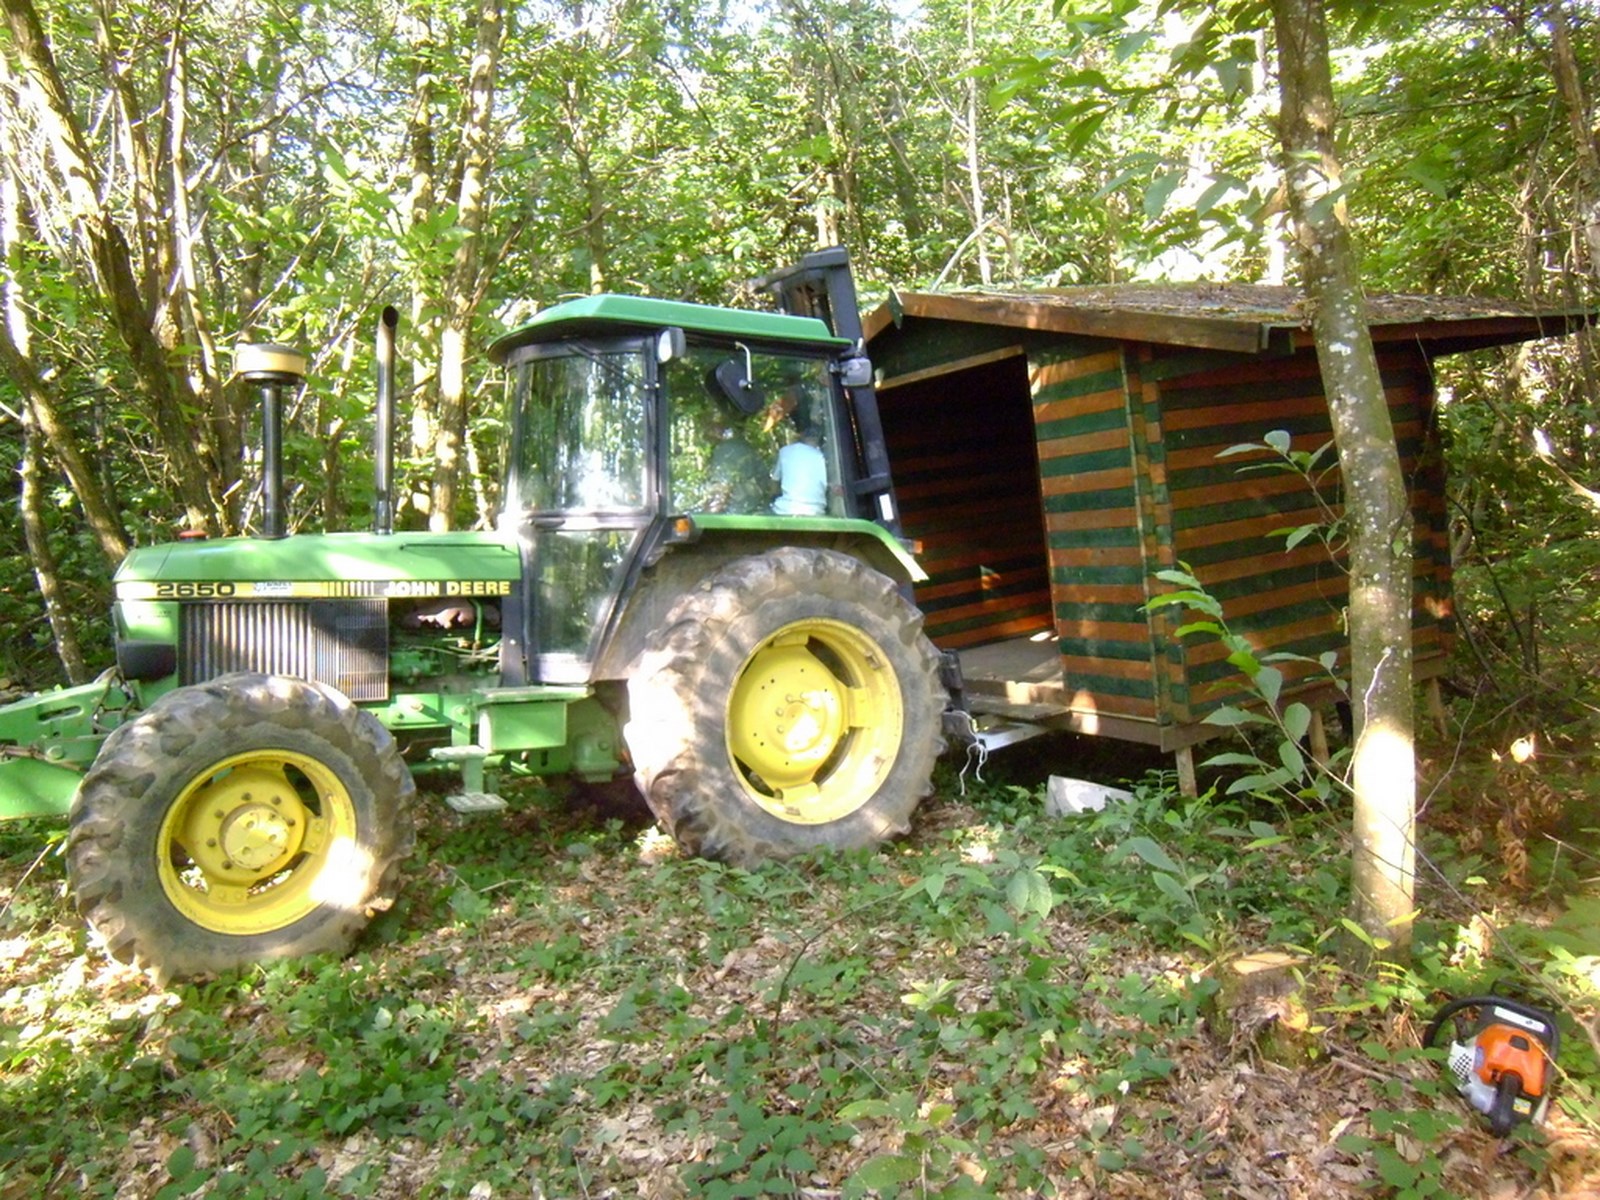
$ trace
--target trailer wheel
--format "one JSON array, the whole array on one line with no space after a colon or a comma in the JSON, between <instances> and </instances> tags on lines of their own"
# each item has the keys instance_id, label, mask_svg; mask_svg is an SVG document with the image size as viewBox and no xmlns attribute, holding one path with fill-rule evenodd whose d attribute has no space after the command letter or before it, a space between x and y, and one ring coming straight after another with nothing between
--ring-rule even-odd
<instances>
[{"instance_id":1,"label":"trailer wheel","mask_svg":"<svg viewBox=\"0 0 1600 1200\"><path fill-rule=\"evenodd\" d=\"M907 832L913 812L930 789L931 770L941 747L941 714L945 703L935 651L921 632L921 615L900 595L893 581L846 554L824 550L785 548L730 563L676 603L631 672L627 739L640 789L663 827L689 852L743 866L813 850L866 848Z\"/></svg>"},{"instance_id":2,"label":"trailer wheel","mask_svg":"<svg viewBox=\"0 0 1600 1200\"><path fill-rule=\"evenodd\" d=\"M218 972L247 964L320 952L346 953L374 913L393 903L402 861L412 849L414 784L389 733L377 720L331 688L287 677L235 674L169 693L109 737L73 801L67 847L69 884L77 907L116 959L147 969L158 981Z\"/></svg>"}]
</instances>

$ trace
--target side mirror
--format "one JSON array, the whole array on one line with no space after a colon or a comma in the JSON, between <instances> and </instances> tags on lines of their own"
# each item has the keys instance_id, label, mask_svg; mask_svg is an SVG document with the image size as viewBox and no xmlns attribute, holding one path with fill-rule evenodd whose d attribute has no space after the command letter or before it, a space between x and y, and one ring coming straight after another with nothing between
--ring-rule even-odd
<instances>
[{"instance_id":1,"label":"side mirror","mask_svg":"<svg viewBox=\"0 0 1600 1200\"><path fill-rule=\"evenodd\" d=\"M657 342L657 360L661 365L684 357L687 351L686 333L681 327L669 327L660 332Z\"/></svg>"},{"instance_id":2,"label":"side mirror","mask_svg":"<svg viewBox=\"0 0 1600 1200\"><path fill-rule=\"evenodd\" d=\"M754 379L749 350L741 344L739 348L744 351L743 360L736 357L725 360L714 369L712 377L718 391L742 414L750 416L762 411L766 405L764 393Z\"/></svg>"}]
</instances>

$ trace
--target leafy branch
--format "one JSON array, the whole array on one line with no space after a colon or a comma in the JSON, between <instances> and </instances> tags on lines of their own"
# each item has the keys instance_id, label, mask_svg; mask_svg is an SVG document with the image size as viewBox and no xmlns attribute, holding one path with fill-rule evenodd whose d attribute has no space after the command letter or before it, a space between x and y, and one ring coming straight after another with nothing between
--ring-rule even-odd
<instances>
[{"instance_id":1,"label":"leafy branch","mask_svg":"<svg viewBox=\"0 0 1600 1200\"><path fill-rule=\"evenodd\" d=\"M1179 606L1203 615L1177 628L1173 635L1180 639L1191 634L1213 634L1228 650L1226 661L1244 676L1261 703L1248 706L1224 705L1207 714L1201 723L1234 728L1243 734L1248 727L1264 727L1276 734L1276 761L1271 761L1254 752L1228 752L1206 759L1201 766L1243 767L1249 772L1230 783L1225 794L1249 793L1269 796L1286 791L1300 798L1309 795L1325 803L1337 792L1349 793L1350 784L1331 758L1324 763L1301 749L1312 728L1313 713L1306 703L1297 700L1280 707L1286 676L1278 664L1307 663L1324 677L1342 694L1348 695L1348 684L1336 674L1338 652L1328 650L1316 658L1285 651L1258 654L1247 638L1229 628L1221 602L1208 592L1186 563L1178 568L1157 572L1157 578L1178 588L1149 599L1146 610Z\"/></svg>"},{"instance_id":2,"label":"leafy branch","mask_svg":"<svg viewBox=\"0 0 1600 1200\"><path fill-rule=\"evenodd\" d=\"M1318 522L1274 529L1267 536L1285 536L1285 550L1292 550L1313 535L1321 542L1336 565L1341 563L1347 540L1347 529L1342 507L1323 492L1335 481L1338 464L1334 441L1330 439L1311 451L1293 449L1291 432L1279 429L1267 432L1260 443L1251 442L1235 444L1217 453L1218 458L1265 451L1273 455L1273 459L1246 464L1238 468L1238 474L1250 471L1270 471L1289 472L1301 478L1310 490L1320 517Z\"/></svg>"}]
</instances>

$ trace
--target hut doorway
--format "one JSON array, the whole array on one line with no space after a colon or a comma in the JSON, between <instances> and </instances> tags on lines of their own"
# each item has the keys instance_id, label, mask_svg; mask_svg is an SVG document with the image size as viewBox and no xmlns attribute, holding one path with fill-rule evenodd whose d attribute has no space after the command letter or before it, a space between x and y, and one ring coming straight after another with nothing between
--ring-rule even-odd
<instances>
[{"instance_id":1,"label":"hut doorway","mask_svg":"<svg viewBox=\"0 0 1600 1200\"><path fill-rule=\"evenodd\" d=\"M931 578L915 589L931 640L942 649L962 649L1041 635L1047 657L1054 657L1054 625L1028 362L1022 348L1012 348L884 381L877 398L905 535L921 543L920 560Z\"/></svg>"}]
</instances>

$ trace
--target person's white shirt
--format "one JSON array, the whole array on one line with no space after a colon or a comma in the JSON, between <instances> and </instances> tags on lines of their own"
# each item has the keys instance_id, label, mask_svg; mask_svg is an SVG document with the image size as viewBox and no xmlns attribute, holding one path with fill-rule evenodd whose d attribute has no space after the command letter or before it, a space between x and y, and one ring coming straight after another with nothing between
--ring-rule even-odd
<instances>
[{"instance_id":1,"label":"person's white shirt","mask_svg":"<svg viewBox=\"0 0 1600 1200\"><path fill-rule=\"evenodd\" d=\"M825 456L817 446L804 441L795 441L781 448L771 477L778 482L781 490L772 507L773 513L791 515L824 515L827 510L827 470Z\"/></svg>"}]
</instances>

